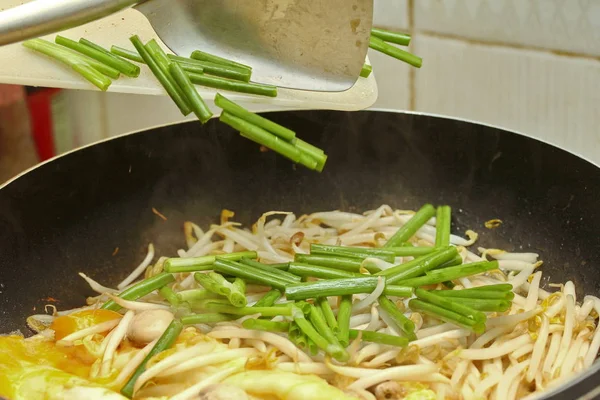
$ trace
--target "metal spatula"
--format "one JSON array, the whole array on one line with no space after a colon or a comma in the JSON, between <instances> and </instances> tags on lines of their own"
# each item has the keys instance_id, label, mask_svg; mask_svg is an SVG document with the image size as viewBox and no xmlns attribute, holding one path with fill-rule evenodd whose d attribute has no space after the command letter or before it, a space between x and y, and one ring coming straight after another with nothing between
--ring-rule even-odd
<instances>
[{"instance_id":1,"label":"metal spatula","mask_svg":"<svg viewBox=\"0 0 600 400\"><path fill-rule=\"evenodd\" d=\"M253 66L253 81L297 89L334 92L348 90L357 80L367 52L373 12L373 0L149 0L145 1L125 0L35 0L0 12L0 46L77 26L133 6L146 16L160 38L174 53L185 56L198 49Z\"/></svg>"}]
</instances>

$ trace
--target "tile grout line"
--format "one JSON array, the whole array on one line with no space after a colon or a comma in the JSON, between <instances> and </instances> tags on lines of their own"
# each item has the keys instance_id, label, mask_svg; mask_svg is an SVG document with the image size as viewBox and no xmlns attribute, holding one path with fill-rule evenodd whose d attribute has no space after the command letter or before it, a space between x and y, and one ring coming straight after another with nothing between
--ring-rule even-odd
<instances>
[{"instance_id":1,"label":"tile grout line","mask_svg":"<svg viewBox=\"0 0 600 400\"><path fill-rule=\"evenodd\" d=\"M523 45L511 43L470 38L458 35L443 33L427 30L421 30L416 32L433 38L455 40L474 45L492 47L499 47L517 50L526 50L538 52L569 58L578 58L596 61L600 61L600 56L595 56L561 50L555 50L537 46ZM411 32L410 30L411 36L414 32L414 26L410 26ZM412 4L413 0L409 0L409 4Z\"/></svg>"},{"instance_id":2,"label":"tile grout line","mask_svg":"<svg viewBox=\"0 0 600 400\"><path fill-rule=\"evenodd\" d=\"M416 68L410 66L409 71L409 100L408 107L409 111L416 111ZM414 38L415 27L414 20L414 0L407 0L408 25L409 33ZM415 53L414 52L414 43L411 39L411 52Z\"/></svg>"}]
</instances>

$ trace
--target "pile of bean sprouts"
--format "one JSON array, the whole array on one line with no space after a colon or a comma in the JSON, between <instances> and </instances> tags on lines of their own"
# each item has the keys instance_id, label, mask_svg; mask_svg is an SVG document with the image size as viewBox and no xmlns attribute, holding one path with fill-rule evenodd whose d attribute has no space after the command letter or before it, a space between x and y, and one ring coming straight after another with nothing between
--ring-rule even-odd
<instances>
[{"instance_id":1,"label":"pile of bean sprouts","mask_svg":"<svg viewBox=\"0 0 600 400\"><path fill-rule=\"evenodd\" d=\"M457 289L502 283L511 283L515 296L510 309L503 313L488 313L485 333L478 335L469 330L411 311L408 307L408 299L391 298L415 324L417 338L405 348L364 342L357 338L349 345L350 360L344 364L331 360L322 352L311 356L288 340L286 334L244 329L241 324L249 315L234 321L187 327L181 335L195 332L216 340L216 344L204 341L163 355L137 381L135 399L158 394L176 399L192 399L207 383L206 368L235 359L251 362L262 359L262 369L317 375L351 397L365 399L401 399L416 391L430 390L439 399L515 399L528 398L559 385L590 366L596 357L600 346L600 331L594 323L600 313L600 299L587 295L578 303L573 282L547 285L551 292L541 288L543 266L536 253L512 253L497 249L472 248L478 237L474 232L467 231L468 239L451 234L451 244L456 246L465 263L496 259L501 269L454 281ZM262 263L280 263L293 261L295 253L309 253L310 243L352 246L381 247L414 213L383 206L361 214L338 211L319 212L299 217L290 212L271 211L263 214L249 230L232 221L234 213L223 209L220 223L205 230L191 222L185 222L184 229L187 248L178 250L179 257L195 257L248 250L256 251ZM138 267L115 288L106 287L81 273L98 296L88 299L88 307L96 307L110 297L123 307L124 317L113 325L105 341L101 358L113 359L134 315L144 310L160 308L170 309L170 304L154 293L135 301L120 300L115 295L141 277L150 277L161 272L165 257L155 258L154 247L150 243L147 255ZM393 335L399 334L378 311L377 300L384 287L379 284L373 293L353 296L351 329L376 331ZM106 374L112 367L119 370L118 379L124 380L137 366L151 347L151 343L119 366L114 363L93 372L98 375ZM410 240L416 246L434 246L437 222L433 217ZM200 288L191 273L177 273L174 291ZM262 297L267 289L259 286L247 285L248 306ZM382 269L411 260L411 256L400 258L393 264L374 259ZM228 374L214 373L209 380L211 384L222 382ZM330 303L335 312L338 303L332 298ZM142 385L153 381L149 388Z\"/></svg>"}]
</instances>

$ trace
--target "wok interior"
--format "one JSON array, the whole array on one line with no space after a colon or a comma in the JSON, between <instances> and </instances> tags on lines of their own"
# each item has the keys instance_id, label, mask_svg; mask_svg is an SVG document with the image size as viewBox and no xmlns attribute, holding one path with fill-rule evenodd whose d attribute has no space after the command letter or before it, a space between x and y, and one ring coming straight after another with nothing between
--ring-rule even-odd
<instances>
[{"instance_id":1,"label":"wok interior","mask_svg":"<svg viewBox=\"0 0 600 400\"><path fill-rule=\"evenodd\" d=\"M386 203L395 208L415 209L426 202L453 206L453 232L461 233L470 228L479 233L479 246L540 253L545 277L553 282L573 281L582 294L600 294L599 254L596 227L600 225L597 203L600 187L600 169L575 156L535 140L490 127L429 116L376 112L349 113L315 111L272 114L268 117L296 130L299 136L322 147L330 156L323 174L307 171L270 152L265 153L216 120L203 127L193 122L118 138L69 154L29 172L0 191L0 317L3 332L19 329L26 333L25 317L51 303L61 309L79 306L90 293L85 282L76 275L80 271L109 285L120 281L142 259L148 242L154 242L158 255L174 255L183 245L182 224L187 219L204 226L215 221L223 207L237 212L235 219L248 225L266 210L294 211L298 214L322 210L363 211ZM496 218L504 221L498 229L486 229L483 222ZM154 213L152 208L167 216L166 222Z\"/></svg>"}]
</instances>

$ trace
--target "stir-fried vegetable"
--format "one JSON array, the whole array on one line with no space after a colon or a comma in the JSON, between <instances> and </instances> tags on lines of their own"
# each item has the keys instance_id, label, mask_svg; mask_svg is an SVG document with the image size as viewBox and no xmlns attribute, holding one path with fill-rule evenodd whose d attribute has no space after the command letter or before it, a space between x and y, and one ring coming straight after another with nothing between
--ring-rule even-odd
<instances>
[{"instance_id":1,"label":"stir-fried vegetable","mask_svg":"<svg viewBox=\"0 0 600 400\"><path fill-rule=\"evenodd\" d=\"M450 211L439 206L437 218L432 219L434 207L427 205L413 215L383 206L364 215L339 212L320 212L298 218L288 212L283 219L260 218L251 232L225 219L205 232L199 227L186 231L188 250L178 251L183 257L158 260L162 269L149 266L155 253L149 252L141 265L148 268L145 279L124 286L120 294L85 277L101 294L89 308L52 316L36 316L41 333L34 339L0 338L0 395L21 393L12 381L2 380L2 374L32 386L24 394L46 391L55 397L76 395L91 398L99 393L119 397L118 391L137 399L156 398L192 399L196 396L266 396L270 398L363 398L398 396L428 399L434 391L441 396L464 396L465 389L475 397L512 399L535 392L591 365L600 347L600 332L596 322L600 299L587 297L578 305L572 281L553 294L540 288L541 270L534 273L538 255L488 251L504 259L500 262L483 258L463 247L467 241L450 233ZM35 384L24 371L30 371L44 378ZM74 390L65 392L64 381ZM383 247L394 238L394 246ZM227 239L213 241L212 235Z\"/></svg>"}]
</instances>

